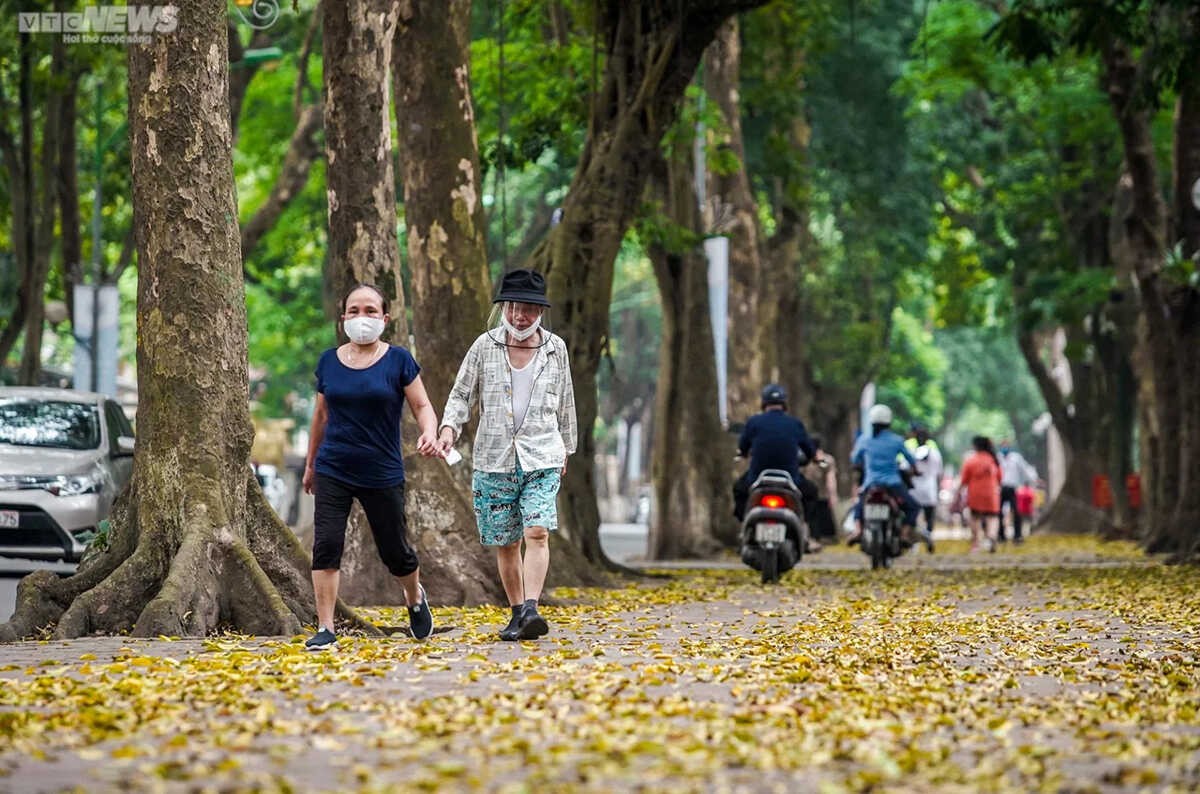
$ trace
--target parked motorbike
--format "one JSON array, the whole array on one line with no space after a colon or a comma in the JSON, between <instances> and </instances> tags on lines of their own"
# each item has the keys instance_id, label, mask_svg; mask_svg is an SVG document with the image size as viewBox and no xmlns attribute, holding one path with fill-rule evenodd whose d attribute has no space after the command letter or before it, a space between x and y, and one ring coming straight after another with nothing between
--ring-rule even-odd
<instances>
[{"instance_id":1,"label":"parked motorbike","mask_svg":"<svg viewBox=\"0 0 1200 794\"><path fill-rule=\"evenodd\" d=\"M808 529L803 519L802 496L786 471L768 468L760 474L751 486L741 530L741 559L750 567L761 572L762 582L766 584L777 582L781 575L801 560L808 541Z\"/></svg>"}]
</instances>

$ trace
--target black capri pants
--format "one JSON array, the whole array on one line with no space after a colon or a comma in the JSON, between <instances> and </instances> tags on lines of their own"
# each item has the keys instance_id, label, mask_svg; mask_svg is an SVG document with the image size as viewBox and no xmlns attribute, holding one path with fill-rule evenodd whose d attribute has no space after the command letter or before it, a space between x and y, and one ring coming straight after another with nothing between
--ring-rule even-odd
<instances>
[{"instance_id":1,"label":"black capri pants","mask_svg":"<svg viewBox=\"0 0 1200 794\"><path fill-rule=\"evenodd\" d=\"M418 558L407 538L404 483L385 488L377 489L354 486L329 476L317 473L315 477L314 538L312 561L313 570L339 570L344 548L346 527L353 499L357 498L364 510L380 557L387 568L394 576L406 576L419 568Z\"/></svg>"}]
</instances>

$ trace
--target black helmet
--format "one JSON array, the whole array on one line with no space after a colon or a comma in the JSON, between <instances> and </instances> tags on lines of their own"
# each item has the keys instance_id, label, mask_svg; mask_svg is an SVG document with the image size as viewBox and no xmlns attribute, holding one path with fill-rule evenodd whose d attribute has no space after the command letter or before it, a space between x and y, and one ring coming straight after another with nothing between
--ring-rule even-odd
<instances>
[{"instance_id":1,"label":"black helmet","mask_svg":"<svg viewBox=\"0 0 1200 794\"><path fill-rule=\"evenodd\" d=\"M775 384L769 384L762 390L761 401L762 407L765 408L769 405L781 405L786 406L787 402L787 394L785 389L781 385Z\"/></svg>"}]
</instances>

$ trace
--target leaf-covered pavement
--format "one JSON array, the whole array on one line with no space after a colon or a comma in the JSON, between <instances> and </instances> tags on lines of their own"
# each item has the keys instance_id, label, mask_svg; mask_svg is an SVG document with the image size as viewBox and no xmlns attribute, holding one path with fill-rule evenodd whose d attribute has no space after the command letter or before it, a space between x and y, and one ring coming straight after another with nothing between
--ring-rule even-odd
<instances>
[{"instance_id":1,"label":"leaf-covered pavement","mask_svg":"<svg viewBox=\"0 0 1200 794\"><path fill-rule=\"evenodd\" d=\"M1197 790L1200 779L1200 571L1149 563L1128 545L1038 537L1022 548L969 557L963 544L943 543L935 557L911 557L895 570L871 574L861 554L827 549L774 587L762 588L746 569L679 574L614 590L558 590L559 605L545 608L554 632L542 642L509 644L493 640L507 613L495 608L435 610L439 624L456 627L430 640L343 638L336 652L304 653L296 640L220 637L202 641L110 638L0 646L0 790L505 790L1054 791ZM377 609L371 616L385 626L403 622L403 610Z\"/></svg>"}]
</instances>

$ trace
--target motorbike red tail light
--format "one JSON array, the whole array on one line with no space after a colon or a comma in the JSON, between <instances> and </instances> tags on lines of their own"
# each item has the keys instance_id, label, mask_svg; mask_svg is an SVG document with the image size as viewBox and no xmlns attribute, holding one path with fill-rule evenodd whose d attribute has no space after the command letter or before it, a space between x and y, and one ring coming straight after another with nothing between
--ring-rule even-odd
<instances>
[{"instance_id":1,"label":"motorbike red tail light","mask_svg":"<svg viewBox=\"0 0 1200 794\"><path fill-rule=\"evenodd\" d=\"M785 506L785 499L781 496L773 494L769 494L761 497L759 501L759 505L764 507L776 509L781 508Z\"/></svg>"}]
</instances>

